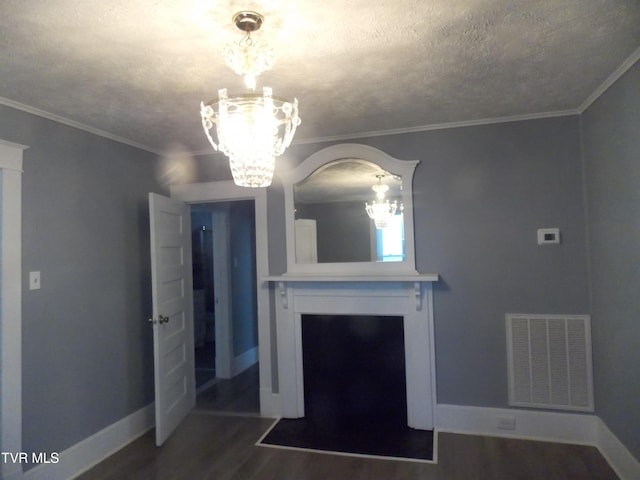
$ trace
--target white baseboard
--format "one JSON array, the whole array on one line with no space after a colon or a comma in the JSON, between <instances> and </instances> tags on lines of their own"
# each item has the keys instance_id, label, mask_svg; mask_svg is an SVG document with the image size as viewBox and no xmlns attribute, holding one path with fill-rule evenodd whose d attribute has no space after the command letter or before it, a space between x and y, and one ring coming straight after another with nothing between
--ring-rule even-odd
<instances>
[{"instance_id":1,"label":"white baseboard","mask_svg":"<svg viewBox=\"0 0 640 480\"><path fill-rule=\"evenodd\" d=\"M505 437L553 442L589 445L597 447L613 469L622 480L640 479L640 465L626 448L596 415L524 410L520 409L479 407L437 404L435 411L435 428L440 431L468 434ZM498 429L498 425L500 418L515 419L515 429L511 430Z\"/></svg>"},{"instance_id":2,"label":"white baseboard","mask_svg":"<svg viewBox=\"0 0 640 480\"><path fill-rule=\"evenodd\" d=\"M282 416L282 411L280 398L278 393L271 393L272 412L271 416L274 418L281 418Z\"/></svg>"},{"instance_id":3,"label":"white baseboard","mask_svg":"<svg viewBox=\"0 0 640 480\"><path fill-rule=\"evenodd\" d=\"M152 403L76 444L60 453L58 463L42 464L24 473L23 480L67 480L75 477L88 470L106 458L145 433L154 426L155 418L154 404Z\"/></svg>"},{"instance_id":4,"label":"white baseboard","mask_svg":"<svg viewBox=\"0 0 640 480\"><path fill-rule=\"evenodd\" d=\"M253 365L258 361L258 348L257 346L241 354L233 359L232 371L232 376L234 377Z\"/></svg>"},{"instance_id":5,"label":"white baseboard","mask_svg":"<svg viewBox=\"0 0 640 480\"><path fill-rule=\"evenodd\" d=\"M597 437L597 418L593 415L510 409L449 405L437 404L435 415L435 424L437 429L456 433L467 433L483 435L496 436L579 444L595 445ZM510 417L515 418L515 430L498 429L498 422L500 417Z\"/></svg>"},{"instance_id":6,"label":"white baseboard","mask_svg":"<svg viewBox=\"0 0 640 480\"><path fill-rule=\"evenodd\" d=\"M279 409L278 409L273 397L278 395L273 394L271 388L260 387L260 416L267 418L277 418Z\"/></svg>"},{"instance_id":7,"label":"white baseboard","mask_svg":"<svg viewBox=\"0 0 640 480\"><path fill-rule=\"evenodd\" d=\"M597 447L619 477L623 480L640 479L640 464L619 440L609 429L603 421L598 418L598 443Z\"/></svg>"}]
</instances>

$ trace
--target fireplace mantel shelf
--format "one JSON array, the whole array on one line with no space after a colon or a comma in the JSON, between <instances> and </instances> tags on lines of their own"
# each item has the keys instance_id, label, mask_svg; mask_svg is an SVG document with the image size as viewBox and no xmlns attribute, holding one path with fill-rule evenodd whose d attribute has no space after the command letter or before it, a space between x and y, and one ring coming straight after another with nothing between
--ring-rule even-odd
<instances>
[{"instance_id":1,"label":"fireplace mantel shelf","mask_svg":"<svg viewBox=\"0 0 640 480\"><path fill-rule=\"evenodd\" d=\"M311 274L285 274L281 275L264 277L264 281L273 282L288 282L292 283L309 282L350 282L354 283L367 282L434 282L439 280L439 274L435 273L425 274L417 274L373 275L333 275Z\"/></svg>"},{"instance_id":2,"label":"fireplace mantel shelf","mask_svg":"<svg viewBox=\"0 0 640 480\"><path fill-rule=\"evenodd\" d=\"M370 284L373 288L373 285L394 284L413 284L413 294L415 298L416 308L418 311L422 309L422 284L438 281L439 277L438 273L428 274L420 274L416 272L415 274L373 275L338 275L308 274L286 274L281 275L264 277L263 281L277 283L283 308L288 309L288 301L287 288L296 284L327 284L331 285L336 284Z\"/></svg>"}]
</instances>

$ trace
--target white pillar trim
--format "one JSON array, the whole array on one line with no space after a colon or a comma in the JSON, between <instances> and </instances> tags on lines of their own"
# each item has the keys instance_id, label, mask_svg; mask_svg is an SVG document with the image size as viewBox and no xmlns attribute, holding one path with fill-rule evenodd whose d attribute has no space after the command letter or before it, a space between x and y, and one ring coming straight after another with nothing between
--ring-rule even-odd
<instances>
[{"instance_id":1,"label":"white pillar trim","mask_svg":"<svg viewBox=\"0 0 640 480\"><path fill-rule=\"evenodd\" d=\"M22 362L21 341L22 325L21 308L22 298L21 245L22 223L21 219L22 181L22 161L24 146L0 141L1 196L0 229L2 237L0 241L0 342L0 351L1 387L2 397L0 402L1 438L0 444L3 452L21 452L22 448ZM0 462L0 477L8 479L21 479L23 471L19 463Z\"/></svg>"}]
</instances>

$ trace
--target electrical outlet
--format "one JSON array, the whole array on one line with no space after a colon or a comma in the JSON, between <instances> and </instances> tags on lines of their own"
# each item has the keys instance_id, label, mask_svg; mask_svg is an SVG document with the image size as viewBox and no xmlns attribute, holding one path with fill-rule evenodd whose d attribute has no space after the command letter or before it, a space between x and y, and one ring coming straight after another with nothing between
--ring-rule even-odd
<instances>
[{"instance_id":1,"label":"electrical outlet","mask_svg":"<svg viewBox=\"0 0 640 480\"><path fill-rule=\"evenodd\" d=\"M537 237L538 245L560 244L560 232L559 228L543 228L537 230Z\"/></svg>"},{"instance_id":2,"label":"electrical outlet","mask_svg":"<svg viewBox=\"0 0 640 480\"><path fill-rule=\"evenodd\" d=\"M515 416L510 416L505 415L501 416L498 416L498 419L497 428L501 430L515 430L516 428L516 420Z\"/></svg>"}]
</instances>

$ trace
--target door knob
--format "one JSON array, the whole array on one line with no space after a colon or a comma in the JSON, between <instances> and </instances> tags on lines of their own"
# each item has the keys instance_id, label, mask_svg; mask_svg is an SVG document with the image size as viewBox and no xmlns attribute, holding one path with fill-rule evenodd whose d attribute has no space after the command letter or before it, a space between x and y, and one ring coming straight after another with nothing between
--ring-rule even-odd
<instances>
[{"instance_id":1,"label":"door knob","mask_svg":"<svg viewBox=\"0 0 640 480\"><path fill-rule=\"evenodd\" d=\"M161 324L168 323L171 317L160 315L158 320L152 319L154 318L150 318L147 320L153 324Z\"/></svg>"}]
</instances>

